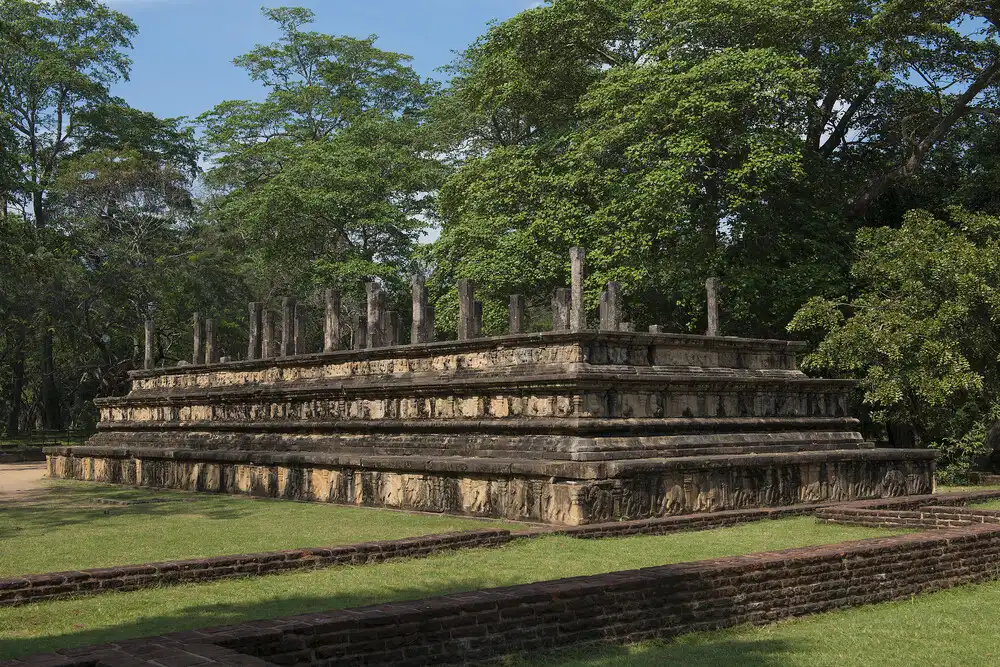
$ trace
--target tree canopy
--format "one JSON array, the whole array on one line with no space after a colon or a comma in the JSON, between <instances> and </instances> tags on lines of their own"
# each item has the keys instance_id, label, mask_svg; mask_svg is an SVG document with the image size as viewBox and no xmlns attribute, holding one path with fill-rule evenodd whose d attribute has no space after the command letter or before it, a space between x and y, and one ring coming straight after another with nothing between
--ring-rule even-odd
<instances>
[{"instance_id":1,"label":"tree canopy","mask_svg":"<svg viewBox=\"0 0 1000 667\"><path fill-rule=\"evenodd\" d=\"M845 289L852 239L859 226L899 225L900 211L893 201L918 199L923 180L938 179L937 151L947 140L954 160L967 159L957 138L994 114L998 49L994 16L979 3L908 3L843 0L820 4L795 0L764 3L735 0L600 0L559 0L493 27L454 64L454 77L436 111L451 118L451 147L460 167L442 189L443 235L436 257L443 271L461 277L493 276L498 292L515 288L542 293L567 280L566 248L577 243L592 251L594 270L589 291L592 302L606 279L619 279L632 297L635 320L695 330L703 327L701 285L708 274L720 274L726 287L728 331L775 336L810 295L836 293ZM541 259L525 274L525 254Z\"/></svg>"},{"instance_id":2,"label":"tree canopy","mask_svg":"<svg viewBox=\"0 0 1000 667\"><path fill-rule=\"evenodd\" d=\"M353 300L355 310L359 308L362 282L376 278L400 288L409 272L414 247L425 225L419 216L429 214L443 168L433 157L422 118L433 84L421 80L409 65L409 57L376 48L374 36L361 39L332 36L306 30L314 18L311 10L284 7L262 10L281 32L279 41L257 47L233 61L268 91L264 102L225 101L200 117L205 131L204 145L213 163L205 178L212 191L206 212L241 250L244 273L257 296L266 302L281 291L296 290L306 296L322 286L340 286Z\"/></svg>"},{"instance_id":3,"label":"tree canopy","mask_svg":"<svg viewBox=\"0 0 1000 667\"><path fill-rule=\"evenodd\" d=\"M318 306L322 288L339 287L349 316L362 315L364 282L380 282L401 311L410 275L425 274L438 310L438 337L454 335L457 279L473 279L485 304L486 333L505 332L508 295L526 295L531 329L549 327L549 294L569 281L568 248L581 245L588 251L587 299L592 311L607 280L622 283L631 321L679 332L703 331L705 277L721 278L724 332L757 336L805 335L814 348L805 365L812 371L861 378L870 420L892 439L941 447L958 470L969 462L1000 416L994 335L1000 131L1000 17L988 3L952 0L552 0L490 27L442 70L443 84L420 76L407 55L386 50L376 36L332 35L315 30L313 11L298 7L263 8L276 38L232 60L263 93L257 100L222 100L195 119L158 117L111 94L129 76L136 23L99 0L0 0L0 319L0 421L9 435L30 428L89 427L94 419L91 398L122 391L127 371L139 363L142 320L157 320L156 363L171 364L190 356L189 321L195 310L219 317L223 354L238 358L245 349L245 302L291 297Z\"/></svg>"}]
</instances>

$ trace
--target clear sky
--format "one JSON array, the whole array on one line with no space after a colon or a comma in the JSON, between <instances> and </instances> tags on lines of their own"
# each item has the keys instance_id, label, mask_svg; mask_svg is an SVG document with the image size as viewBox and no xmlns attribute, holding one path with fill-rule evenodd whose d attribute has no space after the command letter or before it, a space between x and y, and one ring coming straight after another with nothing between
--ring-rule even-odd
<instances>
[{"instance_id":1,"label":"clear sky","mask_svg":"<svg viewBox=\"0 0 1000 667\"><path fill-rule=\"evenodd\" d=\"M226 99L259 99L262 91L231 61L257 44L274 41L278 36L271 23L260 15L260 5L275 6L288 5L309 7L317 14L313 29L325 33L361 37L377 34L379 48L412 55L414 68L424 77L444 78L433 70L451 61L454 52L462 49L486 30L486 24L493 19L503 20L536 3L529 0L297 0L278 0L266 3L261 0L105 0L110 6L133 17L141 31L134 41L132 79L117 86L114 91L132 106L164 117L195 116Z\"/></svg>"}]
</instances>

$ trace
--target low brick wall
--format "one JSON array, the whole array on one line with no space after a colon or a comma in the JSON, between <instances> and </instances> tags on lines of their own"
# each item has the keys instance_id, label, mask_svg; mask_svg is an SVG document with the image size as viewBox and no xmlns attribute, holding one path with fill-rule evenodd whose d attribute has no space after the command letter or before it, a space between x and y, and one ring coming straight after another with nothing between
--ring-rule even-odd
<instances>
[{"instance_id":1,"label":"low brick wall","mask_svg":"<svg viewBox=\"0 0 1000 667\"><path fill-rule=\"evenodd\" d=\"M34 463L46 461L46 456L41 447L26 447L24 448L0 448L0 464Z\"/></svg>"},{"instance_id":2,"label":"low brick wall","mask_svg":"<svg viewBox=\"0 0 1000 667\"><path fill-rule=\"evenodd\" d=\"M762 624L791 617L892 600L995 578L1000 557L1000 526L987 524L846 543L726 558L442 596L434 598L293 617L183 633L1 663L10 666L82 667L86 665L138 664L143 662L103 662L102 654L143 656L142 646L159 646L165 657L157 660L189 660L183 664L235 664L234 650L264 661L245 664L317 666L348 665L427 665L483 662L506 654L536 651L586 642L632 642L751 623ZM228 649L218 663L192 660L190 647Z\"/></svg>"},{"instance_id":3,"label":"low brick wall","mask_svg":"<svg viewBox=\"0 0 1000 667\"><path fill-rule=\"evenodd\" d=\"M397 540L243 555L235 555L65 572L37 574L0 579L0 606L11 606L40 601L116 590L123 591L167 585L260 575L341 565L371 564L398 558L424 557L436 553L470 548L499 546L513 539L508 530L484 530L423 536Z\"/></svg>"},{"instance_id":4,"label":"low brick wall","mask_svg":"<svg viewBox=\"0 0 1000 667\"><path fill-rule=\"evenodd\" d=\"M843 507L858 508L911 509L929 505L948 506L963 506L974 503L1000 499L1000 490L977 490L936 494L926 494L889 498L862 500L832 504L825 504L826 507Z\"/></svg>"},{"instance_id":5,"label":"low brick wall","mask_svg":"<svg viewBox=\"0 0 1000 667\"><path fill-rule=\"evenodd\" d=\"M1000 511L985 510L963 507L929 505L913 510L851 508L840 506L824 508L817 511L816 516L821 522L881 528L910 528L923 530L949 528L989 523L1000 524Z\"/></svg>"},{"instance_id":6,"label":"low brick wall","mask_svg":"<svg viewBox=\"0 0 1000 667\"><path fill-rule=\"evenodd\" d=\"M552 530L545 533L569 536L580 539L595 539L624 537L642 535L661 535L679 532L707 530L766 520L813 514L816 510L829 506L825 504L804 504L769 508L758 508L739 510L731 510L628 521L586 525ZM529 533L533 536L541 533Z\"/></svg>"},{"instance_id":7,"label":"low brick wall","mask_svg":"<svg viewBox=\"0 0 1000 667\"><path fill-rule=\"evenodd\" d=\"M1000 517L1000 512L967 508L968 504L1000 498L1000 490L980 490L932 495L921 495L897 498L865 500L820 507L813 512L820 522L880 528L908 528L922 530L965 526L977 523L993 523L991 516Z\"/></svg>"}]
</instances>

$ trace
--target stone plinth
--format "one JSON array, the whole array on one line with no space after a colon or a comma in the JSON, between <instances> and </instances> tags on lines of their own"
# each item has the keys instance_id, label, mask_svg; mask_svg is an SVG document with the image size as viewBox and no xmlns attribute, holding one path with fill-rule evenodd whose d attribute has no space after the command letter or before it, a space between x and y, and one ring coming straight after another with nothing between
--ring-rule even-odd
<instances>
[{"instance_id":1,"label":"stone plinth","mask_svg":"<svg viewBox=\"0 0 1000 667\"><path fill-rule=\"evenodd\" d=\"M863 440L847 408L851 381L807 379L795 366L795 342L658 334L583 331L533 334L327 353L268 360L135 372L129 396L100 400L101 420L98 433L85 446L48 449L51 476L128 484L500 517L573 525L694 512L930 493L935 455L927 450L877 450Z\"/></svg>"}]
</instances>

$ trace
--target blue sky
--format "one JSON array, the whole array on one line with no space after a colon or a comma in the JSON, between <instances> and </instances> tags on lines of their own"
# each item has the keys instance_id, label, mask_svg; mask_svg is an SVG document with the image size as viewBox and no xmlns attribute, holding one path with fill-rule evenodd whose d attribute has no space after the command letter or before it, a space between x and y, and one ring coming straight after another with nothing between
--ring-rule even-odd
<instances>
[{"instance_id":1,"label":"blue sky","mask_svg":"<svg viewBox=\"0 0 1000 667\"><path fill-rule=\"evenodd\" d=\"M270 23L260 15L260 6L298 5L308 7L316 13L315 31L359 37L378 34L378 47L411 55L415 69L425 77L443 78L433 70L451 61L455 50L461 50L483 32L491 19L503 20L534 4L529 0L311 0L263 2L259 0L105 0L110 6L133 17L141 31L134 41L132 79L117 86L114 91L132 106L164 117L195 116L225 99L260 99L261 91L231 60L259 43L271 42L278 36Z\"/></svg>"}]
</instances>

